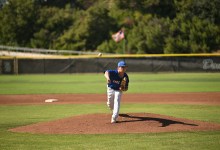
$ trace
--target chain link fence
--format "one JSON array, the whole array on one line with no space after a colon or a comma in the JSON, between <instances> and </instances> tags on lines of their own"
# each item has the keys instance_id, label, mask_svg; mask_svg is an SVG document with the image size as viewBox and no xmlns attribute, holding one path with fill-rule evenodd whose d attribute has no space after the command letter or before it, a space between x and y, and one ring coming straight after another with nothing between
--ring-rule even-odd
<instances>
[{"instance_id":1,"label":"chain link fence","mask_svg":"<svg viewBox=\"0 0 220 150\"><path fill-rule=\"evenodd\" d=\"M52 58L48 59L40 58L19 58L15 57L9 58L0 58L0 74L41 74L64 73L100 73L108 69L116 69L118 61L123 60L128 64L128 72L148 72L152 73L165 72L220 72L220 56L215 56L168 56L164 57L160 56L159 57L155 56L149 57L115 57L117 58L109 57L75 58Z\"/></svg>"}]
</instances>

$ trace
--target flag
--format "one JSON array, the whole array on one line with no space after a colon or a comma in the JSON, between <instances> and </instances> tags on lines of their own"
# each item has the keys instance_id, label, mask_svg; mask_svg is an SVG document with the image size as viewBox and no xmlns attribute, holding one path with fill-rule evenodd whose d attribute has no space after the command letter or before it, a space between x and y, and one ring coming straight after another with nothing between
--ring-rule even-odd
<instances>
[{"instance_id":1,"label":"flag","mask_svg":"<svg viewBox=\"0 0 220 150\"><path fill-rule=\"evenodd\" d=\"M121 30L116 33L112 35L112 37L115 42L119 42L123 39L125 38L124 33L125 32Z\"/></svg>"}]
</instances>

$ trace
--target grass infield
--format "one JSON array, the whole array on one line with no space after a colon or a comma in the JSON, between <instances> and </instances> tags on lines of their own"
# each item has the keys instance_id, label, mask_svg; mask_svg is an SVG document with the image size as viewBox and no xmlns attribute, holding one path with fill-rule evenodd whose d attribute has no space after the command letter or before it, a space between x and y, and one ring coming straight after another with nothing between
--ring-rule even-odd
<instances>
[{"instance_id":1,"label":"grass infield","mask_svg":"<svg viewBox=\"0 0 220 150\"><path fill-rule=\"evenodd\" d=\"M23 125L25 125L68 117L81 114L100 113L110 113L103 104L69 104L67 105L24 105L17 106L8 105L0 106L0 149L6 150L19 149L23 150L36 149L63 149L61 150L75 149L79 150L84 149L100 149L105 150L114 149L126 149L130 150L137 149L152 149L157 150L166 149L196 150L200 149L204 150L208 149L215 150L219 149L220 145L220 131L192 132L155 133L131 134L119 134L79 135L48 135L40 134L18 133L14 133L7 131L7 129ZM0 76L0 94L31 94L64 93L105 93L105 80L102 74L71 74L69 75L34 75ZM139 74L129 73L130 77L130 84L129 93L139 93L190 92L220 92L220 73L202 73L152 74ZM220 106L197 105L157 104L123 104L121 108L121 112L143 112L160 114L183 118L220 123Z\"/></svg>"}]
</instances>

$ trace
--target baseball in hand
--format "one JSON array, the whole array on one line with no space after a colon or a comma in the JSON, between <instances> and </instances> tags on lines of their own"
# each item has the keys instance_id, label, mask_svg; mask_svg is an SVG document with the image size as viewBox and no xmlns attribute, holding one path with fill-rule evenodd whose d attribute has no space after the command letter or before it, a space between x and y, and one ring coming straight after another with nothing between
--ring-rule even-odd
<instances>
[{"instance_id":1,"label":"baseball in hand","mask_svg":"<svg viewBox=\"0 0 220 150\"><path fill-rule=\"evenodd\" d=\"M101 57L102 55L102 53L100 53L99 52L98 57Z\"/></svg>"}]
</instances>

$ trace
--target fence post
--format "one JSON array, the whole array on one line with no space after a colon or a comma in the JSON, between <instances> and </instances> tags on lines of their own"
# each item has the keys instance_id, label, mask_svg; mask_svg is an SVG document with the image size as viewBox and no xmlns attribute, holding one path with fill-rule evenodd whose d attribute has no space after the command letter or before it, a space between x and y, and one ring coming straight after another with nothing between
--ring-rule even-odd
<instances>
[{"instance_id":1,"label":"fence post","mask_svg":"<svg viewBox=\"0 0 220 150\"><path fill-rule=\"evenodd\" d=\"M14 66L13 70L14 74L18 75L18 60L15 56L13 59L13 65L14 63L13 67Z\"/></svg>"}]
</instances>

